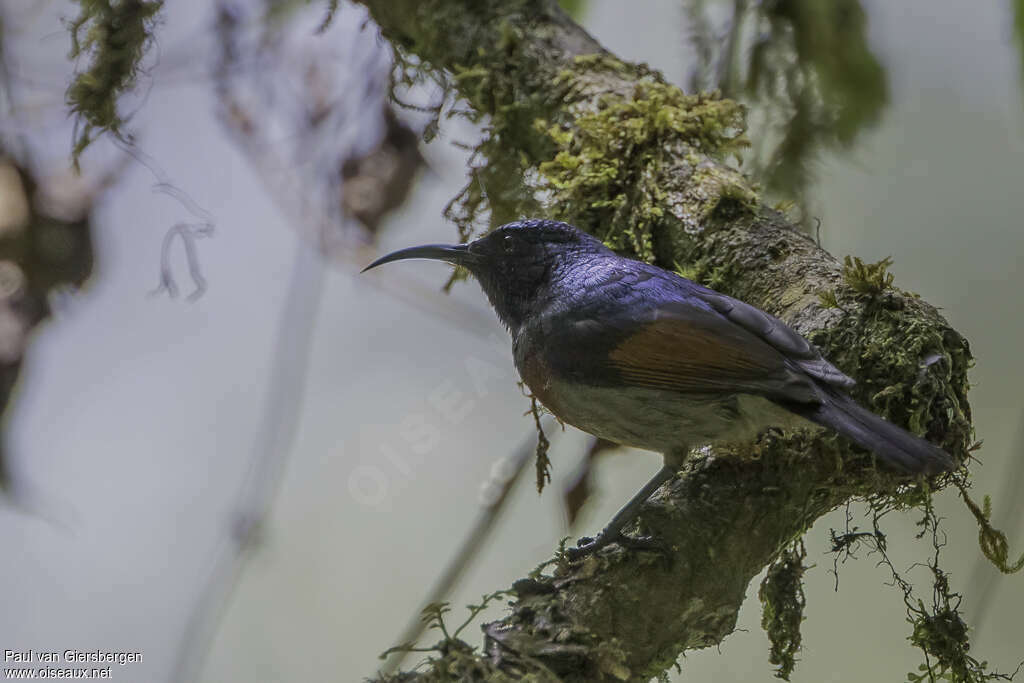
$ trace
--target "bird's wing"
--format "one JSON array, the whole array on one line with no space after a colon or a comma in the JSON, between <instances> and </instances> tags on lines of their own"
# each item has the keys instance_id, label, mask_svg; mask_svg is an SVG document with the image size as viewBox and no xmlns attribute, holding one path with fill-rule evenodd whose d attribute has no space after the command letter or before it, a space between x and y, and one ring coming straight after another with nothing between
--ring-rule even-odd
<instances>
[{"instance_id":1,"label":"bird's wing","mask_svg":"<svg viewBox=\"0 0 1024 683\"><path fill-rule=\"evenodd\" d=\"M749 393L803 402L817 400L812 383L788 362L785 355L761 338L715 311L686 303L662 304L647 312L646 320L630 329L607 353L608 366L625 384L694 394ZM580 321L583 328L591 323ZM610 323L602 320L598 325Z\"/></svg>"},{"instance_id":2,"label":"bird's wing","mask_svg":"<svg viewBox=\"0 0 1024 683\"><path fill-rule=\"evenodd\" d=\"M840 389L848 389L854 385L855 381L843 373L821 356L817 348L779 319L737 299L701 287L695 294L730 321L755 335L783 354L788 359L809 375L822 382Z\"/></svg>"},{"instance_id":3,"label":"bird's wing","mask_svg":"<svg viewBox=\"0 0 1024 683\"><path fill-rule=\"evenodd\" d=\"M732 309L724 312L700 298L689 296L655 304L633 300L630 306L601 307L587 311L577 310L558 321L548 321L545 326L544 363L561 376L583 383L609 383L694 394L749 393L775 399L805 403L819 401L812 377L822 379L819 373L809 371L804 363L825 362L804 339L775 319L733 299ZM770 319L763 323L755 313Z\"/></svg>"}]
</instances>

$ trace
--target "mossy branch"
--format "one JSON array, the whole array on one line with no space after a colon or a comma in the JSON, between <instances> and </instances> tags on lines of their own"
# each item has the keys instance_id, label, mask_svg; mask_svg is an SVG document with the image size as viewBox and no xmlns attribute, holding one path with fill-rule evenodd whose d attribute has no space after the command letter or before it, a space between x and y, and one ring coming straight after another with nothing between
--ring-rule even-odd
<instances>
[{"instance_id":1,"label":"mossy branch","mask_svg":"<svg viewBox=\"0 0 1024 683\"><path fill-rule=\"evenodd\" d=\"M72 114L77 117L72 159L76 165L81 154L97 135L107 132L122 139L125 120L118 111L119 98L134 87L142 58L154 38L153 30L164 0L78 0L80 15L69 24L72 47L69 56L76 60L83 58L88 62L86 68L77 71L66 93L66 100Z\"/></svg>"},{"instance_id":2,"label":"mossy branch","mask_svg":"<svg viewBox=\"0 0 1024 683\"><path fill-rule=\"evenodd\" d=\"M818 344L843 371L858 379L857 398L878 413L927 437L964 462L972 437L967 375L972 359L968 344L929 303L896 288L886 262L869 266L852 259L844 268L783 214L762 204L758 188L728 163L745 146L743 112L736 104L713 95L685 95L648 67L624 62L609 54L550 0L362 0L393 45L446 79L487 127L468 186L449 211L466 238L486 208L492 224L541 211L595 233L621 252L680 271L777 315ZM670 549L666 557L611 548L576 565L556 554L553 572L515 582L510 614L486 626L484 651L430 664L456 678L598 681L643 680L665 672L685 650L716 644L732 631L749 582L823 515L852 498L867 498L878 511L927 505L931 492L948 484L952 476L929 482L909 480L875 469L871 458L833 435L808 430L784 434L775 433L698 458L645 505L640 526ZM794 652L792 633L783 648Z\"/></svg>"}]
</instances>

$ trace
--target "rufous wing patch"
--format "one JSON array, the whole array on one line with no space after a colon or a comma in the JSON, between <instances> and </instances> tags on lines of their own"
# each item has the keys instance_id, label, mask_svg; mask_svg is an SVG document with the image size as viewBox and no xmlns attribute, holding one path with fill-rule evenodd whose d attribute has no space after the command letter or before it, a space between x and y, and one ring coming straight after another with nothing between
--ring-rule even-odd
<instances>
[{"instance_id":1,"label":"rufous wing patch","mask_svg":"<svg viewBox=\"0 0 1024 683\"><path fill-rule=\"evenodd\" d=\"M788 373L782 356L768 345L748 334L730 334L730 328L718 329L693 321L674 318L662 318L649 323L616 346L609 355L609 361L627 384L691 393L715 393L731 390L739 392L761 393L775 381L783 380Z\"/></svg>"}]
</instances>

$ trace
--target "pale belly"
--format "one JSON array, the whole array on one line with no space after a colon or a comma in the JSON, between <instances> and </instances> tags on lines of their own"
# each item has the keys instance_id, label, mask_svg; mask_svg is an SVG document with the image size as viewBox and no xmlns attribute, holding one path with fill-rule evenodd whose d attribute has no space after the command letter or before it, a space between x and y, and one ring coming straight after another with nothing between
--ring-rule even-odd
<instances>
[{"instance_id":1,"label":"pale belly","mask_svg":"<svg viewBox=\"0 0 1024 683\"><path fill-rule=\"evenodd\" d=\"M685 396L667 391L642 388L617 388L562 384L558 382L550 382L534 394L549 410L564 421L584 431L619 444L664 453L679 452L707 444L749 439L770 426L789 427L810 425L798 416L761 397L743 394L712 398Z\"/></svg>"}]
</instances>

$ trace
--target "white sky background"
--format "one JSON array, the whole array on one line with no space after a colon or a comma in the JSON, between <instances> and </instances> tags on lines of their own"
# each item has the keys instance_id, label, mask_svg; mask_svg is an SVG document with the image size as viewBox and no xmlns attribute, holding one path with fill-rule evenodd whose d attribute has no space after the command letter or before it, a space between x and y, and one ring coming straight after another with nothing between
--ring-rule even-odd
<instances>
[{"instance_id":1,"label":"white sky background","mask_svg":"<svg viewBox=\"0 0 1024 683\"><path fill-rule=\"evenodd\" d=\"M216 218L217 234L199 244L209 290L196 304L146 295L156 285L159 250L167 226L188 217L178 203L151 191L152 175L136 165L105 201L96 221L97 272L88 289L36 337L9 428L15 467L68 523L68 530L0 508L0 534L7 558L0 566L0 649L139 649L146 659L115 674L115 680L167 681L186 620L230 521L231 507L259 431L276 326L302 226L280 213L216 121L209 81L199 75L163 85L156 67L156 86L134 121L143 148L179 186ZM376 654L392 644L478 511L478 491L494 465L531 431L504 336L474 284L457 287L453 297L475 311L500 342L491 344L382 293L348 266L329 270L314 335L300 429L268 529L235 595L201 679L208 681L354 680L373 672ZM978 361L971 398L986 466L977 470L977 493L995 493L997 522L1007 523L1013 499L1000 491L1024 407L1020 398L1024 235L1019 215L1024 115L1007 4L874 0L866 3L873 45L888 69L892 101L882 123L847 158L825 158L815 190L825 248L873 260L893 255L898 285L920 293L969 338ZM870 557L842 568L840 591L833 593L826 530L842 521L833 515L810 533L805 648L794 681L894 680L920 661L908 644L900 597ZM557 498L560 478L572 471L582 438L569 430L552 445L556 482L539 500L529 481L517 491L508 514L453 601L457 620L462 606L520 576L546 558L567 532ZM955 586L966 592L965 612L983 630L972 653L1011 670L1024 652L1019 616L1024 606L1022 577L998 578L998 593L982 621L970 611L980 586L966 585L980 556L973 519L949 494L942 508L955 550L945 556ZM684 21L675 2L624 3L593 0L583 21L601 42L624 58L648 61L678 83L687 75ZM425 150L433 171L423 176L412 200L386 225L382 249L454 239L440 212L463 181L465 153L449 144L473 135L464 127L448 130ZM71 13L51 4L26 25L19 73L44 82L37 95L46 154L56 162L70 149L70 128L58 107L66 77L67 34L53 17ZM772 680L753 583L738 631L721 648L689 655L683 666L687 680ZM600 473L600 501L588 510L579 533L596 530L657 467L658 456L635 453L606 462ZM209 37L208 2L170 2L160 44L165 57ZM378 467L388 486L379 504L360 502L349 491L350 474L359 466ZM433 449L417 455L402 436L402 425L420 419L439 430ZM442 283L448 271L435 263L392 265L427 290ZM473 405L456 425L434 407L430 396L458 391ZM888 520L891 544L911 543L912 518ZM467 368L467 360L506 374L477 386ZM27 0L8 11L15 16L36 16Z\"/></svg>"}]
</instances>

